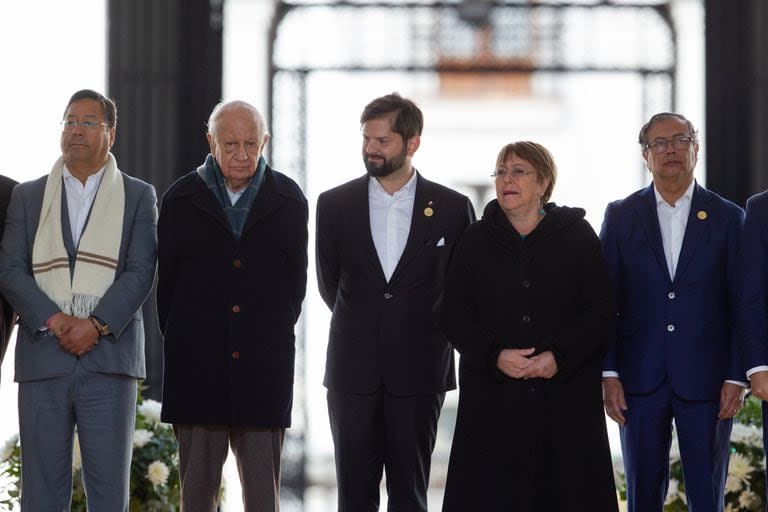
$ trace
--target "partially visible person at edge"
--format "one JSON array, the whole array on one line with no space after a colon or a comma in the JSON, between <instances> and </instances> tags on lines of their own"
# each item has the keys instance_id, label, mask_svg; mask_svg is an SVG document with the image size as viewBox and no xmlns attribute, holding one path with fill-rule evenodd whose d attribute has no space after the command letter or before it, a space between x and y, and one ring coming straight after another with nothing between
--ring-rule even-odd
<instances>
[{"instance_id":1,"label":"partially visible person at edge","mask_svg":"<svg viewBox=\"0 0 768 512\"><path fill-rule=\"evenodd\" d=\"M138 379L145 378L144 329L141 307L151 290L156 265L156 197L154 187L121 172L110 150L116 137L117 108L112 100L93 90L80 90L70 98L62 118L61 155L47 176L15 186L8 211L0 256L0 289L20 317L16 346L16 380L19 384L19 418L21 450L22 512L69 511L71 501L73 437L77 428L82 459L82 476L89 510L128 512L129 484Z\"/></svg>"},{"instance_id":2,"label":"partially visible person at edge","mask_svg":"<svg viewBox=\"0 0 768 512\"><path fill-rule=\"evenodd\" d=\"M16 316L12 308L4 296L0 295L0 364L1 366L9 342L13 326ZM17 182L5 176L0 175L0 241L2 238L7 210L10 203L12 191Z\"/></svg>"},{"instance_id":3,"label":"partially visible person at edge","mask_svg":"<svg viewBox=\"0 0 768 512\"><path fill-rule=\"evenodd\" d=\"M693 177L699 149L698 134L690 121L678 113L660 113L652 116L639 132L641 154L652 176L651 185L607 206L600 236L616 292L618 326L602 369L606 413L619 424L630 512L662 511L669 481L669 456L673 420L679 443L687 504L691 512L719 512L723 511L732 421L743 403L746 380L741 355L734 335L736 318L738 247L744 214L741 208L699 185Z\"/></svg>"},{"instance_id":4,"label":"partially visible person at edge","mask_svg":"<svg viewBox=\"0 0 768 512\"><path fill-rule=\"evenodd\" d=\"M218 104L210 114L207 136L211 151L201 166L177 180L163 196L159 222L159 249L157 305L165 347L165 366L162 419L172 424L178 440L182 511L187 512L213 512L218 505L222 468L230 446L237 461L246 512L279 511L280 460L286 428L290 426L294 372L295 330L306 288L308 204L296 182L268 166L262 153L271 136L258 109L241 100Z\"/></svg>"},{"instance_id":5,"label":"partially visible person at edge","mask_svg":"<svg viewBox=\"0 0 768 512\"><path fill-rule=\"evenodd\" d=\"M762 401L763 431L764 452L768 454L768 402L768 326L768 191L763 191L748 199L746 206L746 214L740 248L741 259L739 284L742 295L739 311L740 317L737 323L740 327L744 365L752 394ZM763 496L763 500L768 504L768 496Z\"/></svg>"},{"instance_id":6,"label":"partially visible person at edge","mask_svg":"<svg viewBox=\"0 0 768 512\"><path fill-rule=\"evenodd\" d=\"M468 228L457 245L447 274L442 322L449 339L460 354L458 415L452 447L443 507L444 512L489 511L544 512L616 512L617 500L601 394L601 362L614 329L615 311L610 280L597 235L584 218L585 210L549 203L558 171L549 150L534 142L522 141L506 145L499 152L493 174L497 197L486 206L481 220Z\"/></svg>"}]
</instances>

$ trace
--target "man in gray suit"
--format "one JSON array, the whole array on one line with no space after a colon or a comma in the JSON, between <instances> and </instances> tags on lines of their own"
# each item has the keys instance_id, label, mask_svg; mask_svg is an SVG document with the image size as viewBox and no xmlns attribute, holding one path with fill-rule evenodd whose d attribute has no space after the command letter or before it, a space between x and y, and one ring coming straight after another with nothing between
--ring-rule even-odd
<instances>
[{"instance_id":1,"label":"man in gray suit","mask_svg":"<svg viewBox=\"0 0 768 512\"><path fill-rule=\"evenodd\" d=\"M61 155L47 176L16 186L10 202L0 256L0 290L20 317L16 349L16 380L19 384L19 410L23 487L21 500L22 512L69 510L72 484L71 460L74 428L79 434L84 485L90 511L128 511L130 464L138 379L145 377L143 321L140 308L151 288L156 263L156 195L152 186L121 173L110 150L115 139L116 111L113 101L94 91L82 90L72 95L62 119Z\"/></svg>"}]
</instances>

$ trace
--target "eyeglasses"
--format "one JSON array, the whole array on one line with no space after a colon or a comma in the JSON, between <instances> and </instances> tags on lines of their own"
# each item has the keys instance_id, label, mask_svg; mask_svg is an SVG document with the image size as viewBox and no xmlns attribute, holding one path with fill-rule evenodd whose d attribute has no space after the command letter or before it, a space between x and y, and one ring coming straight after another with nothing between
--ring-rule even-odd
<instances>
[{"instance_id":1,"label":"eyeglasses","mask_svg":"<svg viewBox=\"0 0 768 512\"><path fill-rule=\"evenodd\" d=\"M535 170L527 170L517 167L516 168L508 169L500 168L494 171L491 175L492 178L505 180L508 177L516 181L520 179L529 174L535 173Z\"/></svg>"},{"instance_id":2,"label":"eyeglasses","mask_svg":"<svg viewBox=\"0 0 768 512\"><path fill-rule=\"evenodd\" d=\"M72 130L79 126L87 130L92 130L100 126L108 126L107 123L88 120L82 121L80 122L72 120L68 120L64 119L66 120L62 120L60 124L62 128L62 130L67 131Z\"/></svg>"},{"instance_id":3,"label":"eyeglasses","mask_svg":"<svg viewBox=\"0 0 768 512\"><path fill-rule=\"evenodd\" d=\"M690 144L694 141L694 137L678 135L672 138L671 140L667 139L658 139L646 144L645 149L650 149L652 153L659 154L667 151L669 144L672 143L673 148L677 150L684 150L689 148Z\"/></svg>"}]
</instances>

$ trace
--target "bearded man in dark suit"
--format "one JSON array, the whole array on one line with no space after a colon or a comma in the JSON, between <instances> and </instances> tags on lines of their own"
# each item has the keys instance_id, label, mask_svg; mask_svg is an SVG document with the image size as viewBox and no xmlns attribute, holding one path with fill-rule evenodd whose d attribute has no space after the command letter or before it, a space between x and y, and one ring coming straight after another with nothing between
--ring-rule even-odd
<instances>
[{"instance_id":1,"label":"bearded man in dark suit","mask_svg":"<svg viewBox=\"0 0 768 512\"><path fill-rule=\"evenodd\" d=\"M378 510L380 480L385 469L389 511L426 512L430 462L440 411L446 391L456 388L453 351L445 335L438 328L445 270L455 243L475 214L467 197L425 178L412 167L412 157L419 147L424 115L413 102L395 93L375 99L366 106L360 119L363 138L362 152L367 174L319 195L317 210L317 270L320 293L332 312L325 379L331 427L334 442L340 511L361 512Z\"/></svg>"}]
</instances>

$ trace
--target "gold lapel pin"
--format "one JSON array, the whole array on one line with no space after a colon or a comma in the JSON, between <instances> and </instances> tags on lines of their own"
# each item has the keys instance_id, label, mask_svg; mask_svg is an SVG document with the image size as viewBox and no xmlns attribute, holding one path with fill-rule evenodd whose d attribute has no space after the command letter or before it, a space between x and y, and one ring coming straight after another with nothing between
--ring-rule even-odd
<instances>
[{"instance_id":1,"label":"gold lapel pin","mask_svg":"<svg viewBox=\"0 0 768 512\"><path fill-rule=\"evenodd\" d=\"M427 207L425 208L423 212L426 217L430 217L434 214L434 210L432 208L433 201L432 203L431 199L428 203Z\"/></svg>"},{"instance_id":2,"label":"gold lapel pin","mask_svg":"<svg viewBox=\"0 0 768 512\"><path fill-rule=\"evenodd\" d=\"M706 211L700 210L702 211L698 211L697 214L698 219L703 220L705 220L707 217L708 216Z\"/></svg>"}]
</instances>

